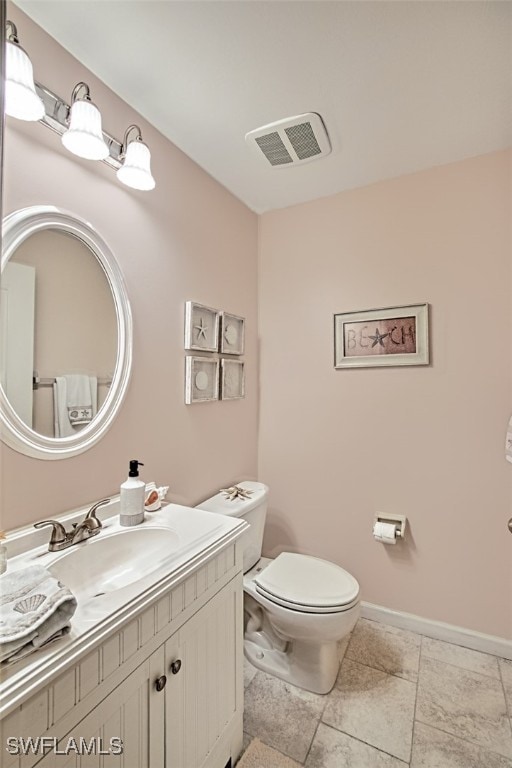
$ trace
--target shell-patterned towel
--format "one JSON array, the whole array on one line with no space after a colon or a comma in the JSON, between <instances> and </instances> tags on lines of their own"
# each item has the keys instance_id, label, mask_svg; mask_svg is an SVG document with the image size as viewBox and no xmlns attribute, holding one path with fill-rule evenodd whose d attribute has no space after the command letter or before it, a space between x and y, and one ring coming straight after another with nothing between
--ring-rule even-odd
<instances>
[{"instance_id":1,"label":"shell-patterned towel","mask_svg":"<svg viewBox=\"0 0 512 768\"><path fill-rule=\"evenodd\" d=\"M0 576L0 661L15 661L43 646L61 637L70 631L70 620L76 609L77 602L70 590L59 582L47 569L40 565L33 565L16 571L6 572Z\"/></svg>"},{"instance_id":2,"label":"shell-patterned towel","mask_svg":"<svg viewBox=\"0 0 512 768\"><path fill-rule=\"evenodd\" d=\"M505 453L505 457L508 461L512 463L512 418L511 416L508 426L506 436Z\"/></svg>"}]
</instances>

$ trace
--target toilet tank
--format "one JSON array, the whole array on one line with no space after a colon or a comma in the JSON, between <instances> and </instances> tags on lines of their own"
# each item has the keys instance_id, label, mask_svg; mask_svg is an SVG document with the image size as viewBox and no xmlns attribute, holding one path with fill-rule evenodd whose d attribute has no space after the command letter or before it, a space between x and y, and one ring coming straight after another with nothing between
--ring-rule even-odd
<instances>
[{"instance_id":1,"label":"toilet tank","mask_svg":"<svg viewBox=\"0 0 512 768\"><path fill-rule=\"evenodd\" d=\"M263 535L267 509L268 487L262 483L251 481L244 481L236 484L247 491L251 491L250 498L237 497L231 501L225 493L218 493L195 506L199 509L242 518L251 526L242 536L241 540L243 548L243 570L245 574L261 558Z\"/></svg>"}]
</instances>

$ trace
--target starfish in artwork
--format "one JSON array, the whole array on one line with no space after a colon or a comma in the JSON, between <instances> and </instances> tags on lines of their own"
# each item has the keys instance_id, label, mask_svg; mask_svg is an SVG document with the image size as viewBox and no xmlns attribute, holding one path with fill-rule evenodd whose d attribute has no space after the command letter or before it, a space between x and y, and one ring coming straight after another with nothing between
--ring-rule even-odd
<instances>
[{"instance_id":1,"label":"starfish in artwork","mask_svg":"<svg viewBox=\"0 0 512 768\"><path fill-rule=\"evenodd\" d=\"M194 327L198 332L197 336L198 340L203 337L206 341L206 331L208 330L208 326L204 324L204 322L203 318L200 319L200 323L199 325L195 325Z\"/></svg>"},{"instance_id":2,"label":"starfish in artwork","mask_svg":"<svg viewBox=\"0 0 512 768\"><path fill-rule=\"evenodd\" d=\"M383 341L389 334L390 333L386 333L382 334L380 333L378 328L376 328L375 335L369 335L369 338L373 339L372 348L379 344L383 347L384 346Z\"/></svg>"}]
</instances>

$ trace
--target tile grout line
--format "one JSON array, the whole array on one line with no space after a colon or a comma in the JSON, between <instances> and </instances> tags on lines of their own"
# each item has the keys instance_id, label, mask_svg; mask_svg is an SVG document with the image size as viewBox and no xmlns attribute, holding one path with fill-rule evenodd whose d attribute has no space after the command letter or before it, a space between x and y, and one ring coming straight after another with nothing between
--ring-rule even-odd
<instances>
[{"instance_id":1,"label":"tile grout line","mask_svg":"<svg viewBox=\"0 0 512 768\"><path fill-rule=\"evenodd\" d=\"M311 741L304 760L302 765L305 765L309 756L314 740L316 737L320 724L326 725L322 719L326 708L329 701L329 697L332 692L336 687L341 670L342 665L344 660L345 660L348 649L352 640L352 633L351 631L343 656L340 660L339 664L338 673L336 677L336 680L331 690L325 695L325 699L324 704L322 708L313 737Z\"/></svg>"},{"instance_id":2,"label":"tile grout line","mask_svg":"<svg viewBox=\"0 0 512 768\"><path fill-rule=\"evenodd\" d=\"M512 736L512 704L509 705L506 689L505 691L505 683L503 673L501 667L498 661L498 669L502 686L503 693L504 695L505 705L508 715L510 726L511 734Z\"/></svg>"},{"instance_id":3,"label":"tile grout line","mask_svg":"<svg viewBox=\"0 0 512 768\"><path fill-rule=\"evenodd\" d=\"M310 752L320 724L321 723L325 725L322 720L324 713L328 703L328 698L333 690L335 689L345 654L340 664L337 677L333 687L325 696L325 700L312 738L307 751L302 765L305 765L309 756Z\"/></svg>"},{"instance_id":4,"label":"tile grout line","mask_svg":"<svg viewBox=\"0 0 512 768\"><path fill-rule=\"evenodd\" d=\"M305 756L304 760L302 764L305 765L311 751L312 746L317 734L320 724L326 725L322 719L329 700L329 696L336 687L337 683L340 673L343 662L345 658L352 639L352 632L351 632L342 657L339 662L339 666L338 671L335 682L332 688L325 696L324 704L321 711L314 733Z\"/></svg>"},{"instance_id":5,"label":"tile grout line","mask_svg":"<svg viewBox=\"0 0 512 768\"><path fill-rule=\"evenodd\" d=\"M280 754L284 757L295 762L300 765L304 765L304 763L302 763L281 750L277 747L266 744L260 737L255 737L263 744L270 749L274 750Z\"/></svg>"},{"instance_id":6,"label":"tile grout line","mask_svg":"<svg viewBox=\"0 0 512 768\"><path fill-rule=\"evenodd\" d=\"M329 723L322 722L322 725L325 727L342 734L352 740L369 747L379 753L389 756L395 760L399 761L401 763L405 766L410 766L409 762L403 760L395 754L392 753L375 746L375 745L365 741L364 740L338 728L336 726L328 724Z\"/></svg>"},{"instance_id":7,"label":"tile grout line","mask_svg":"<svg viewBox=\"0 0 512 768\"><path fill-rule=\"evenodd\" d=\"M491 755L500 757L506 760L511 760L511 757L502 754L479 743L472 741L461 736L433 725L420 719L415 720L421 724L432 730L437 731L460 741Z\"/></svg>"},{"instance_id":8,"label":"tile grout line","mask_svg":"<svg viewBox=\"0 0 512 768\"><path fill-rule=\"evenodd\" d=\"M417 680L411 680L394 673L384 670L378 667L375 667L360 661L351 658L347 658L347 660L354 664L368 668L381 673L385 675L399 679L417 686Z\"/></svg>"},{"instance_id":9,"label":"tile grout line","mask_svg":"<svg viewBox=\"0 0 512 768\"><path fill-rule=\"evenodd\" d=\"M417 721L416 716L417 709L419 688L420 676L420 672L421 662L423 654L423 635L420 635L420 642L418 662L418 677L416 685L416 692L414 706L413 719L411 739L411 750L410 757L409 766L412 766L413 752L414 741L415 733L415 726Z\"/></svg>"},{"instance_id":10,"label":"tile grout line","mask_svg":"<svg viewBox=\"0 0 512 768\"><path fill-rule=\"evenodd\" d=\"M444 664L451 667L482 676L488 678L492 680L499 680L501 676L497 677L489 674L462 666L458 664L440 659L434 656L431 656L426 653L424 655L426 659L429 659L438 663ZM492 657L498 661L504 657ZM498 672L500 675L499 662L498 664ZM477 653L481 652L475 651Z\"/></svg>"}]
</instances>

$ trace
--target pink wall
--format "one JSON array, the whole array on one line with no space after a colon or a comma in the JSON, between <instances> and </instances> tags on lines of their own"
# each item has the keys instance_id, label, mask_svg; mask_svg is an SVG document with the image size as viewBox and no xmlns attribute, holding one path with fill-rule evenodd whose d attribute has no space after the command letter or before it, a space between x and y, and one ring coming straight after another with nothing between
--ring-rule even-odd
<instances>
[{"instance_id":1,"label":"pink wall","mask_svg":"<svg viewBox=\"0 0 512 768\"><path fill-rule=\"evenodd\" d=\"M75 82L86 80L101 111L105 129L121 139L128 124L138 123L152 152L152 165L157 184L155 192L141 193L122 186L112 171L103 164L77 159L61 146L59 137L38 124L27 124L7 118L4 179L4 214L25 206L50 203L70 211L91 222L119 260L131 301L134 323L133 377L121 412L104 440L83 455L62 461L32 460L2 445L2 528L10 528L43 518L116 492L126 477L129 459L136 457L145 462L144 478L171 486L171 500L192 504L229 482L256 474L257 410L257 217L154 129L12 5L8 10L32 59L37 79L68 100ZM183 302L190 299L246 317L246 400L184 406Z\"/></svg>"},{"instance_id":2,"label":"pink wall","mask_svg":"<svg viewBox=\"0 0 512 768\"><path fill-rule=\"evenodd\" d=\"M512 511L512 468L504 459L505 426L512 410L511 183L511 153L496 153L400 178L284 210L267 213L260 218L259 269L260 315L260 402L259 477L271 486L270 511L265 540L266 554L273 555L286 548L331 559L347 568L360 582L364 601L512 639L512 538L505 528ZM333 313L424 302L430 302L432 363L427 367L333 369ZM411 527L405 545L385 546L372 540L372 524L375 511L406 514Z\"/></svg>"}]
</instances>

